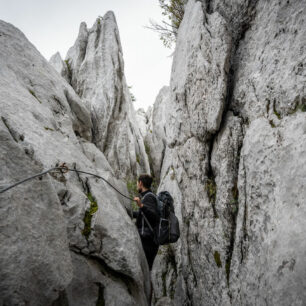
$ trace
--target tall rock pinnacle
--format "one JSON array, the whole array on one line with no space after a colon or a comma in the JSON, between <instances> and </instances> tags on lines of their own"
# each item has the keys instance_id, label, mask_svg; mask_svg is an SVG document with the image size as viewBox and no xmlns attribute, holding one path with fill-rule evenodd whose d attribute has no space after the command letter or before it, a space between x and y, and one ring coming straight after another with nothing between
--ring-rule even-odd
<instances>
[{"instance_id":1,"label":"tall rock pinnacle","mask_svg":"<svg viewBox=\"0 0 306 306\"><path fill-rule=\"evenodd\" d=\"M135 124L136 117L127 85L124 73L124 65L119 33L115 17L113 12L108 12L102 17L98 18L92 28L88 29L85 23L81 23L78 37L73 47L70 48L67 54L65 62L65 71L62 73L90 110L93 124L93 141L104 154L118 177L129 177L134 176L140 172L150 172L149 165L141 135L139 129Z\"/></svg>"}]
</instances>

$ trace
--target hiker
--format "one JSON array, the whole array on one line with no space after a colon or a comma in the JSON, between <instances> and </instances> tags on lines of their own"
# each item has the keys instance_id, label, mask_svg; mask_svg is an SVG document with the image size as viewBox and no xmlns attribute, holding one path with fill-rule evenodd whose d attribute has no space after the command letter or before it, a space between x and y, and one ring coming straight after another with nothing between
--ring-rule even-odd
<instances>
[{"instance_id":1,"label":"hiker","mask_svg":"<svg viewBox=\"0 0 306 306\"><path fill-rule=\"evenodd\" d=\"M154 242L154 235L152 231L155 228L159 221L157 202L155 195L152 192L150 188L153 180L151 176L147 174L141 174L137 181L137 189L140 194L140 197L135 197L134 200L137 204L140 210L133 212L133 218L137 218L136 223L140 236L143 248L146 256L150 271L152 270L153 262L157 254L159 246ZM143 213L146 217L144 219Z\"/></svg>"}]
</instances>

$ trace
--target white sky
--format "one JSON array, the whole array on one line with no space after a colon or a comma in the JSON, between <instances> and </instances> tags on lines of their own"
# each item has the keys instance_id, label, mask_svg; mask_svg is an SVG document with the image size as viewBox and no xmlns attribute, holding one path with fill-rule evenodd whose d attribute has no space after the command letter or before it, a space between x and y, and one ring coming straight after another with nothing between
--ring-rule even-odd
<instances>
[{"instance_id":1,"label":"white sky","mask_svg":"<svg viewBox=\"0 0 306 306\"><path fill-rule=\"evenodd\" d=\"M132 92L136 98L135 109L142 107L146 110L148 106L153 104L158 93L162 86L169 84L172 59L171 55L173 51L164 47L157 33L143 27L149 24L149 19L160 21L162 17L160 8L157 0L50 0L0 0L0 19L11 23L22 31L48 61L55 52L59 51L64 59L68 50L74 43L77 37L80 23L86 21L88 28L92 26L98 16L102 16L109 10L114 11L119 28L125 64L125 73L128 85L132 86Z\"/></svg>"}]
</instances>

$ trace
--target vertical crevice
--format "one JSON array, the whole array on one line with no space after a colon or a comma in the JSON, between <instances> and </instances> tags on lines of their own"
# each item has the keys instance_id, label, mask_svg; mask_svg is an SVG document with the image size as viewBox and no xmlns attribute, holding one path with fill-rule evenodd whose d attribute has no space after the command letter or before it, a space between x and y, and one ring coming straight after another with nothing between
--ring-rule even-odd
<instances>
[{"instance_id":1,"label":"vertical crevice","mask_svg":"<svg viewBox=\"0 0 306 306\"><path fill-rule=\"evenodd\" d=\"M211 1L212 3L212 0L206 0L206 11L208 14L212 14L213 13L213 9L212 5Z\"/></svg>"},{"instance_id":2,"label":"vertical crevice","mask_svg":"<svg viewBox=\"0 0 306 306\"><path fill-rule=\"evenodd\" d=\"M64 290L60 291L59 290L59 295L57 299L58 300L55 300L52 304L52 306L69 306L69 303L66 291Z\"/></svg>"},{"instance_id":3,"label":"vertical crevice","mask_svg":"<svg viewBox=\"0 0 306 306\"><path fill-rule=\"evenodd\" d=\"M255 8L258 0L250 0L246 10L246 14L243 18L237 31L232 30L232 38L233 44L229 61L229 69L227 81L227 87L223 113L219 129L219 132L224 125L227 113L231 108L231 104L233 100L233 92L234 94L236 72L238 68L237 52L240 42L244 39L246 31L250 28L252 19L255 17ZM234 180L234 185L232 189L232 199L230 215L231 223L230 225L231 229L228 247L226 251L226 256L225 269L227 284L229 288L230 275L232 258L235 241L237 221L238 210L239 194L237 184L239 164L236 166L237 172L237 176ZM210 147L207 177L213 176L211 164L211 159L213 146L218 134L218 132L212 136L210 142ZM242 140L238 148L237 159L239 161L241 157ZM248 120L248 118L242 118L242 124L245 124ZM241 117L239 113L232 110L236 116ZM229 295L231 299L230 291Z\"/></svg>"},{"instance_id":4,"label":"vertical crevice","mask_svg":"<svg viewBox=\"0 0 306 306\"><path fill-rule=\"evenodd\" d=\"M69 59L65 60L64 61L66 65L66 69L65 69L67 72L67 76L68 82L73 88L72 81L72 77L73 75L71 65L71 61L70 63Z\"/></svg>"},{"instance_id":5,"label":"vertical crevice","mask_svg":"<svg viewBox=\"0 0 306 306\"><path fill-rule=\"evenodd\" d=\"M243 161L244 180L244 206L243 221L242 226L243 236L242 236L243 238L241 242L241 263L242 263L245 257L245 248L244 241L245 243L248 239L247 224L247 192L246 188L247 184L247 177L245 165L244 160Z\"/></svg>"},{"instance_id":6,"label":"vertical crevice","mask_svg":"<svg viewBox=\"0 0 306 306\"><path fill-rule=\"evenodd\" d=\"M96 304L96 306L106 306L104 296L104 287L101 283L97 283L98 287L98 296Z\"/></svg>"},{"instance_id":7,"label":"vertical crevice","mask_svg":"<svg viewBox=\"0 0 306 306\"><path fill-rule=\"evenodd\" d=\"M230 274L232 257L234 248L235 240L236 233L237 223L239 196L238 185L237 187L238 181L238 172L235 181L234 185L231 191L232 191L232 201L230 207L231 225L230 234L230 238L228 247L226 251L226 256L225 269L227 285L229 287ZM239 161L240 157L241 145L239 149L238 150L237 158ZM230 298L231 298L230 292L229 294Z\"/></svg>"}]
</instances>

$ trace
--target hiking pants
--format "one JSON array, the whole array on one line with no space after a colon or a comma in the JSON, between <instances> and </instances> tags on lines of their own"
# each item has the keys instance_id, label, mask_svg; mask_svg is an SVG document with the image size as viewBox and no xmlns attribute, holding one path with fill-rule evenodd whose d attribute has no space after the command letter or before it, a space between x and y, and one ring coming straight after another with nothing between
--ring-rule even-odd
<instances>
[{"instance_id":1,"label":"hiking pants","mask_svg":"<svg viewBox=\"0 0 306 306\"><path fill-rule=\"evenodd\" d=\"M150 272L152 269L153 263L158 251L159 246L154 243L151 238L147 238L141 237L141 240L144 251L146 256Z\"/></svg>"}]
</instances>

